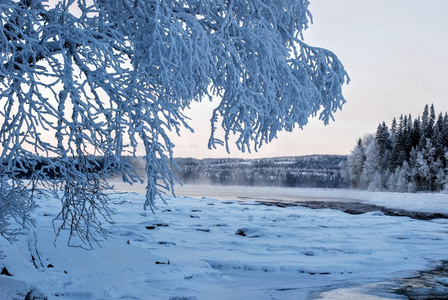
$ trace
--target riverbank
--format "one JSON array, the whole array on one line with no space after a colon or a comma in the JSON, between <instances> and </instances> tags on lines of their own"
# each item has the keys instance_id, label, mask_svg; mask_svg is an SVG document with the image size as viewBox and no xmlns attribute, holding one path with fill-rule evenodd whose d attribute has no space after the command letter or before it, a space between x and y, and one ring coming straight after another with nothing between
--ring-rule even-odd
<instances>
[{"instance_id":1,"label":"riverbank","mask_svg":"<svg viewBox=\"0 0 448 300\"><path fill-rule=\"evenodd\" d=\"M175 185L175 191L176 195L181 197L204 198L211 198L220 200L249 201L289 203L298 202L336 202L351 203L355 202L384 207L390 209L404 210L416 212L448 214L448 194L444 193L402 193L380 192L372 192L346 189L292 188L261 186L244 186L222 185L194 184L187 184L183 185ZM116 191L123 192L133 192L141 194L145 193L146 184L135 184L131 185L118 181L110 181Z\"/></svg>"},{"instance_id":2,"label":"riverbank","mask_svg":"<svg viewBox=\"0 0 448 300\"><path fill-rule=\"evenodd\" d=\"M419 271L434 269L447 259L446 250L448 243L448 219L438 219L425 221L402 217L387 216L377 211L354 215L331 209L314 209L298 206L283 207L262 205L258 202L249 200L237 189L228 186L227 190L237 194L237 200L230 197L218 200L207 197L167 197L167 206L158 200L155 214L142 210L145 195L134 192L117 192L111 194L109 203L113 213L114 224L102 224L110 237L92 251L67 247L66 232L54 244L54 232L51 222L57 215L60 204L58 199L42 197L38 199L39 206L34 213L36 225L30 232L11 244L3 240L0 244L0 267L5 268L11 276L0 275L0 299L24 298L30 291L39 299L165 299L341 299L353 298L364 299L408 299L402 294L397 293L397 287L404 285L398 280L412 277ZM300 195L304 197L334 199L346 191L304 189L294 190L259 189L255 191L245 190L250 197L281 198ZM378 193L375 197L383 197L396 204L403 200L400 195ZM192 187L197 193L215 192L218 198L218 189L211 187L204 188ZM443 276L439 274L434 284L443 291ZM348 192L349 201L371 201L358 198Z\"/></svg>"}]
</instances>

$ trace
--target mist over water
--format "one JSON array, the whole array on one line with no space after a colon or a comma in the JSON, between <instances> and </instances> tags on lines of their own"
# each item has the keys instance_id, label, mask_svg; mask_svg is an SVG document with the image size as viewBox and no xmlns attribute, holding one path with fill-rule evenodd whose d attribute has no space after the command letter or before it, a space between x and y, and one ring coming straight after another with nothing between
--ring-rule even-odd
<instances>
[{"instance_id":1,"label":"mist over water","mask_svg":"<svg viewBox=\"0 0 448 300\"><path fill-rule=\"evenodd\" d=\"M286 187L256 186L215 185L205 183L193 184L175 185L175 195L178 197L211 198L221 200L244 201L280 201L284 202L293 201L341 201L342 199L346 202L353 201L361 201L345 195L346 191L342 189L304 188ZM137 183L130 185L119 180L114 180L109 183L114 186L114 190L118 192L125 192L146 193L146 183L141 184Z\"/></svg>"}]
</instances>

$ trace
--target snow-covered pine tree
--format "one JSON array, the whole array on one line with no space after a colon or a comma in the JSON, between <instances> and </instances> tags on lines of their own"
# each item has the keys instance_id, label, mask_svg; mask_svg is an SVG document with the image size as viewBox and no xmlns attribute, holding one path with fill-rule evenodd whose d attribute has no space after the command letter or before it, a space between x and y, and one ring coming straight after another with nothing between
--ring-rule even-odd
<instances>
[{"instance_id":1,"label":"snow-covered pine tree","mask_svg":"<svg viewBox=\"0 0 448 300\"><path fill-rule=\"evenodd\" d=\"M416 119L415 119L412 125L412 130L410 140L411 138L411 148L409 149L409 153L414 148L418 147L422 135L421 122L421 118L419 117ZM410 153L409 155L409 159L410 157Z\"/></svg>"},{"instance_id":2,"label":"snow-covered pine tree","mask_svg":"<svg viewBox=\"0 0 448 300\"><path fill-rule=\"evenodd\" d=\"M427 130L429 123L429 106L427 103L424 108L424 110L422 114L421 125L422 135L424 135Z\"/></svg>"},{"instance_id":3,"label":"snow-covered pine tree","mask_svg":"<svg viewBox=\"0 0 448 300\"><path fill-rule=\"evenodd\" d=\"M388 179L387 186L387 191L398 192L415 192L415 188L410 179L411 177L411 171L408 163L405 160L402 165L395 168L393 173L391 173Z\"/></svg>"},{"instance_id":4,"label":"snow-covered pine tree","mask_svg":"<svg viewBox=\"0 0 448 300\"><path fill-rule=\"evenodd\" d=\"M433 135L433 132L436 121L436 116L434 104L431 104L430 108L430 112L428 124L428 129L427 127L428 133L426 134L430 137L434 136Z\"/></svg>"},{"instance_id":5,"label":"snow-covered pine tree","mask_svg":"<svg viewBox=\"0 0 448 300\"><path fill-rule=\"evenodd\" d=\"M405 160L409 160L410 154L412 147L417 146L417 142L414 146L413 141L413 134L414 129L413 126L414 122L410 113L407 119L407 123L404 132L404 137Z\"/></svg>"},{"instance_id":6,"label":"snow-covered pine tree","mask_svg":"<svg viewBox=\"0 0 448 300\"><path fill-rule=\"evenodd\" d=\"M178 132L183 127L189 128L184 112L192 102L215 96L221 98L212 116L209 148L228 143L230 134L237 135L236 145L243 151L253 149L273 140L280 130L290 131L306 125L309 117L317 115L325 124L333 119L333 114L345 103L341 86L349 80L342 64L332 52L306 44L301 35L310 23L309 0L206 1L188 0L52 0L1 0L0 5L0 214L0 234L8 235L9 224L26 222L32 202L31 192L40 184L58 190L62 204L61 214L55 219L56 230L70 229L70 238L80 238L79 245L90 247L102 233L100 224L103 219L110 220L105 191L109 185L103 180L112 173L119 173L128 182L140 180L130 164L122 158L124 154L136 154L137 144L142 144L145 152L147 183L146 207L153 207L155 198L173 187L173 146L168 132ZM222 138L215 133L218 125L225 131ZM26 183L20 179L24 176L31 180Z\"/></svg>"},{"instance_id":7,"label":"snow-covered pine tree","mask_svg":"<svg viewBox=\"0 0 448 300\"><path fill-rule=\"evenodd\" d=\"M385 122L382 122L382 124L379 124L377 128L377 133L376 131L375 139L378 149L380 157L380 168L384 170L386 170L390 161L390 157L392 150L392 144L390 138L390 133L388 128Z\"/></svg>"},{"instance_id":8,"label":"snow-covered pine tree","mask_svg":"<svg viewBox=\"0 0 448 300\"><path fill-rule=\"evenodd\" d=\"M434 191L439 190L442 188L437 185L437 175L442 166L441 160L436 154L436 150L431 139L427 137L426 144L418 151L416 165L414 166L419 179L417 183L418 189L422 191Z\"/></svg>"},{"instance_id":9,"label":"snow-covered pine tree","mask_svg":"<svg viewBox=\"0 0 448 300\"><path fill-rule=\"evenodd\" d=\"M422 133L420 143L420 147L424 147L426 143L426 139L432 137L433 129L435 122L436 118L434 105L433 104L429 107L427 104L425 107L422 116L422 129L421 127Z\"/></svg>"},{"instance_id":10,"label":"snow-covered pine tree","mask_svg":"<svg viewBox=\"0 0 448 300\"><path fill-rule=\"evenodd\" d=\"M395 169L402 164L406 157L406 148L405 144L406 142L406 137L404 119L402 114L399 119L399 125L397 130L395 130L395 134L393 139L391 139L392 145L392 150L389 159L389 169ZM391 126L394 127L394 121ZM394 134L392 132L391 136ZM394 120L395 122L395 117Z\"/></svg>"},{"instance_id":11,"label":"snow-covered pine tree","mask_svg":"<svg viewBox=\"0 0 448 300\"><path fill-rule=\"evenodd\" d=\"M356 146L352 151L350 156L349 156L345 166L346 170L345 174L346 178L350 183L352 187L356 189L360 189L365 188L361 185L363 184L362 177L364 167L365 159L366 159L365 154L365 149L363 144L363 140L360 138Z\"/></svg>"},{"instance_id":12,"label":"snow-covered pine tree","mask_svg":"<svg viewBox=\"0 0 448 300\"><path fill-rule=\"evenodd\" d=\"M448 148L448 113L445 113L443 120L443 123L441 131L442 132L443 140L443 144L447 146Z\"/></svg>"},{"instance_id":13,"label":"snow-covered pine tree","mask_svg":"<svg viewBox=\"0 0 448 300\"><path fill-rule=\"evenodd\" d=\"M392 135L396 135L398 130L398 126L397 123L396 118L393 118L393 120L391 124L391 133Z\"/></svg>"},{"instance_id":14,"label":"snow-covered pine tree","mask_svg":"<svg viewBox=\"0 0 448 300\"><path fill-rule=\"evenodd\" d=\"M381 168L381 157L379 148L376 140L373 135L366 135L364 139L365 151L365 159L364 166L362 174L361 183L362 181L361 187L370 191L380 191L384 189L385 170Z\"/></svg>"},{"instance_id":15,"label":"snow-covered pine tree","mask_svg":"<svg viewBox=\"0 0 448 300\"><path fill-rule=\"evenodd\" d=\"M443 187L443 191L448 193L448 166L446 166L443 170L438 173L438 183L442 185ZM445 162L448 161L448 148L444 155L445 161Z\"/></svg>"}]
</instances>

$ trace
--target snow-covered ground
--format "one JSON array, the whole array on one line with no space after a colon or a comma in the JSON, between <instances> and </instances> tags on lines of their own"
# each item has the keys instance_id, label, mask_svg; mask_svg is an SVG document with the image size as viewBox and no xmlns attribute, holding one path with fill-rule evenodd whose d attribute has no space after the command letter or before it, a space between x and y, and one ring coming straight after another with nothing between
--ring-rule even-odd
<instances>
[{"instance_id":1,"label":"snow-covered ground","mask_svg":"<svg viewBox=\"0 0 448 300\"><path fill-rule=\"evenodd\" d=\"M93 251L68 247L62 238L54 244L54 235L51 222L57 213L59 201L51 198L38 199L39 206L35 213L36 225L33 231L11 244L0 238L0 268L5 267L13 276L0 275L0 299L23 299L28 292L34 290L33 296L46 296L50 299L362 299L407 298L391 293L399 284L396 280L414 275L416 271L434 268L440 261L448 260L448 219L423 221L402 217L390 217L376 211L360 215L349 215L339 211L327 209L314 210L301 207L269 207L255 202L256 198L289 201L297 198L360 201L398 208L436 212L448 212L448 194L404 194L359 192L346 190L262 188L187 186L178 190L178 194L191 196L168 197L168 206L159 202L159 208L155 214L142 210L144 196L138 186L133 186L134 192L118 192L111 195L111 205L114 212L115 225L105 224L111 236ZM206 197L193 198L196 192ZM126 190L118 184L117 189ZM35 259L36 268L32 260L32 254Z\"/></svg>"}]
</instances>

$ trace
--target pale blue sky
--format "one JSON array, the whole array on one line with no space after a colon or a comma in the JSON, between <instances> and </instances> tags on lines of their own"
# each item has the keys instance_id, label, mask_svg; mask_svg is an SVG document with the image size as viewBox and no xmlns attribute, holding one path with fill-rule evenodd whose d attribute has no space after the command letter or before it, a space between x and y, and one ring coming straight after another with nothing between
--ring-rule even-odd
<instances>
[{"instance_id":1,"label":"pale blue sky","mask_svg":"<svg viewBox=\"0 0 448 300\"><path fill-rule=\"evenodd\" d=\"M345 66L351 78L350 84L343 89L347 102L342 110L335 114L336 121L324 126L319 120L313 120L302 130L298 129L292 133L282 133L273 143L264 146L256 153L242 154L233 145L229 156L223 148L216 150L208 150L207 143L210 130L209 122L212 105L208 103L195 104L188 114L193 118L191 125L195 128L196 134L190 134L184 131L181 137L174 138L176 157L242 157L249 158L319 154L348 154L355 144L358 138L368 132L374 132L379 122L385 121L389 124L392 118L404 114L420 115L425 104L434 103L437 112L448 111L448 0L311 0L310 9L313 15L314 23L305 33L305 41L311 45L329 49L336 53Z\"/></svg>"}]
</instances>

